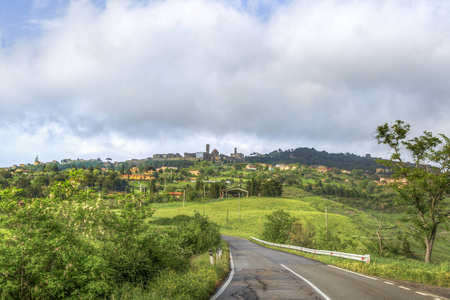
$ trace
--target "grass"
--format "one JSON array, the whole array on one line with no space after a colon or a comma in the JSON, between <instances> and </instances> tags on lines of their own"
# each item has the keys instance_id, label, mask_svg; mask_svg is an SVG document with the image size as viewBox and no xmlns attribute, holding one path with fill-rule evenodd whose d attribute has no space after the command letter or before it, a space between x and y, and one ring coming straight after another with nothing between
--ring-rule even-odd
<instances>
[{"instance_id":1,"label":"grass","mask_svg":"<svg viewBox=\"0 0 450 300\"><path fill-rule=\"evenodd\" d=\"M204 206L206 215L220 226L221 233L231 235L247 238L251 236L261 237L261 226L266 220L266 216L276 210L282 209L301 220L312 223L319 230L325 228L325 206L328 206L328 228L337 232L350 233L355 237L366 236L368 233L351 220L350 216L361 212L347 207L339 203L314 197L300 199L293 199L262 197L251 197L247 198L241 198L213 200L206 202ZM184 208L181 202L171 202L173 203L158 204L158 213L153 217L173 217L179 214L193 215L195 210L203 214L203 207L201 202L185 203ZM358 248L364 248L362 244Z\"/></svg>"}]
</instances>

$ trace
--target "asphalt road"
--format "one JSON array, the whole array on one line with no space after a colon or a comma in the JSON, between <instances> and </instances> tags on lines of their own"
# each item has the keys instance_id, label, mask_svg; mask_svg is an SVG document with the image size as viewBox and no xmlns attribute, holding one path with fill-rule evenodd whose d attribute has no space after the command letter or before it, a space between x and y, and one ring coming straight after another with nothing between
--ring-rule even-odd
<instances>
[{"instance_id":1,"label":"asphalt road","mask_svg":"<svg viewBox=\"0 0 450 300\"><path fill-rule=\"evenodd\" d=\"M359 274L341 269L299 256L266 248L241 238L226 236L222 236L229 243L234 265L234 275L227 286L225 282L221 293L216 291L211 300L238 299L320 299L347 300L351 299L380 300L392 299L417 300L425 300L448 299L405 286L396 282Z\"/></svg>"}]
</instances>

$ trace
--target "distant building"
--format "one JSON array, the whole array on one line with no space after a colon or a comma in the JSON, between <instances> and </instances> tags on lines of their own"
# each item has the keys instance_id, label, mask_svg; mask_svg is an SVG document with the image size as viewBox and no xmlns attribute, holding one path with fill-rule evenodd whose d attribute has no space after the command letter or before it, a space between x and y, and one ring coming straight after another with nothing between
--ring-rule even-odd
<instances>
[{"instance_id":1,"label":"distant building","mask_svg":"<svg viewBox=\"0 0 450 300\"><path fill-rule=\"evenodd\" d=\"M389 184L400 183L404 185L407 184L407 179L405 178L398 179L394 178L380 178L379 186L380 185Z\"/></svg>"},{"instance_id":2,"label":"distant building","mask_svg":"<svg viewBox=\"0 0 450 300\"><path fill-rule=\"evenodd\" d=\"M168 192L171 196L177 199L181 199L179 198L184 194L181 192Z\"/></svg>"},{"instance_id":3,"label":"distant building","mask_svg":"<svg viewBox=\"0 0 450 300\"><path fill-rule=\"evenodd\" d=\"M328 170L329 169L325 166L318 166L315 168L318 172L322 173L326 173Z\"/></svg>"},{"instance_id":4,"label":"distant building","mask_svg":"<svg viewBox=\"0 0 450 300\"><path fill-rule=\"evenodd\" d=\"M205 152L196 152L196 158L199 159L206 159L207 157L207 153Z\"/></svg>"},{"instance_id":5,"label":"distant building","mask_svg":"<svg viewBox=\"0 0 450 300\"><path fill-rule=\"evenodd\" d=\"M42 165L43 163L39 161L39 159L37 155L35 159L34 165Z\"/></svg>"},{"instance_id":6,"label":"distant building","mask_svg":"<svg viewBox=\"0 0 450 300\"><path fill-rule=\"evenodd\" d=\"M230 154L230 157L234 159L236 161L240 161L244 159L244 154L240 153L237 152L237 148L234 148L234 153Z\"/></svg>"},{"instance_id":7,"label":"distant building","mask_svg":"<svg viewBox=\"0 0 450 300\"><path fill-rule=\"evenodd\" d=\"M289 165L282 164L278 164L274 167L277 168L281 170L285 170L286 172L286 170L290 170L293 168Z\"/></svg>"},{"instance_id":8,"label":"distant building","mask_svg":"<svg viewBox=\"0 0 450 300\"><path fill-rule=\"evenodd\" d=\"M248 165L244 168L247 170L256 171L257 169L257 167L252 165Z\"/></svg>"},{"instance_id":9,"label":"distant building","mask_svg":"<svg viewBox=\"0 0 450 300\"><path fill-rule=\"evenodd\" d=\"M199 176L201 174L199 170L195 170L193 171L189 171L189 173L195 176Z\"/></svg>"}]
</instances>

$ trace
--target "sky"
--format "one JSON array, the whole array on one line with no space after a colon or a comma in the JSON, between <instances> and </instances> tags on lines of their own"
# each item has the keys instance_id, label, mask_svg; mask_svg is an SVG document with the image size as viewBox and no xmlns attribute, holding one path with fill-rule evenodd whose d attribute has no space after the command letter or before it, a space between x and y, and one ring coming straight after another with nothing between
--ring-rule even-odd
<instances>
[{"instance_id":1,"label":"sky","mask_svg":"<svg viewBox=\"0 0 450 300\"><path fill-rule=\"evenodd\" d=\"M34 162L36 155L43 162L68 158L111 158L115 161L149 157L154 154L204 151L206 143L228 156L235 148L247 155L253 152L267 153L273 150L306 147L329 152L388 157L388 149L374 140L377 125L402 120L412 125L414 136L425 130L450 135L450 1L430 0L365 0L165 0L0 0L0 166Z\"/></svg>"}]
</instances>

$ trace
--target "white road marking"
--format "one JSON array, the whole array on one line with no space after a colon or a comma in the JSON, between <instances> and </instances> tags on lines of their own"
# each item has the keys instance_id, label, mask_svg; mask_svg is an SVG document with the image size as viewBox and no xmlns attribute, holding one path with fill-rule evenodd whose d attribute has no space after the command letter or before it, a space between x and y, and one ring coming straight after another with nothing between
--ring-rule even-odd
<instances>
[{"instance_id":1,"label":"white road marking","mask_svg":"<svg viewBox=\"0 0 450 300\"><path fill-rule=\"evenodd\" d=\"M344 271L357 275L367 278L374 280L379 280L376 278L372 277L358 273L351 271L341 268L331 265L327 265L330 267L331 267Z\"/></svg>"},{"instance_id":2,"label":"white road marking","mask_svg":"<svg viewBox=\"0 0 450 300\"><path fill-rule=\"evenodd\" d=\"M429 296L426 294L421 292L417 292L416 290L416 293L424 296Z\"/></svg>"},{"instance_id":3,"label":"white road marking","mask_svg":"<svg viewBox=\"0 0 450 300\"><path fill-rule=\"evenodd\" d=\"M294 274L303 280L307 283L314 289L324 298L327 300L331 300L331 298L330 298L319 289L316 286L306 279L292 270L282 264L280 265Z\"/></svg>"},{"instance_id":4,"label":"white road marking","mask_svg":"<svg viewBox=\"0 0 450 300\"><path fill-rule=\"evenodd\" d=\"M213 295L210 299L211 300L215 300L220 296L230 283L234 275L234 263L232 258L231 249L230 250L230 258L231 270L230 275L227 281L226 282L217 293Z\"/></svg>"},{"instance_id":5,"label":"white road marking","mask_svg":"<svg viewBox=\"0 0 450 300\"><path fill-rule=\"evenodd\" d=\"M394 285L394 283L385 281L384 283L391 285Z\"/></svg>"},{"instance_id":6,"label":"white road marking","mask_svg":"<svg viewBox=\"0 0 450 300\"><path fill-rule=\"evenodd\" d=\"M400 286L397 287L407 290L411 290L411 289L406 287Z\"/></svg>"}]
</instances>

